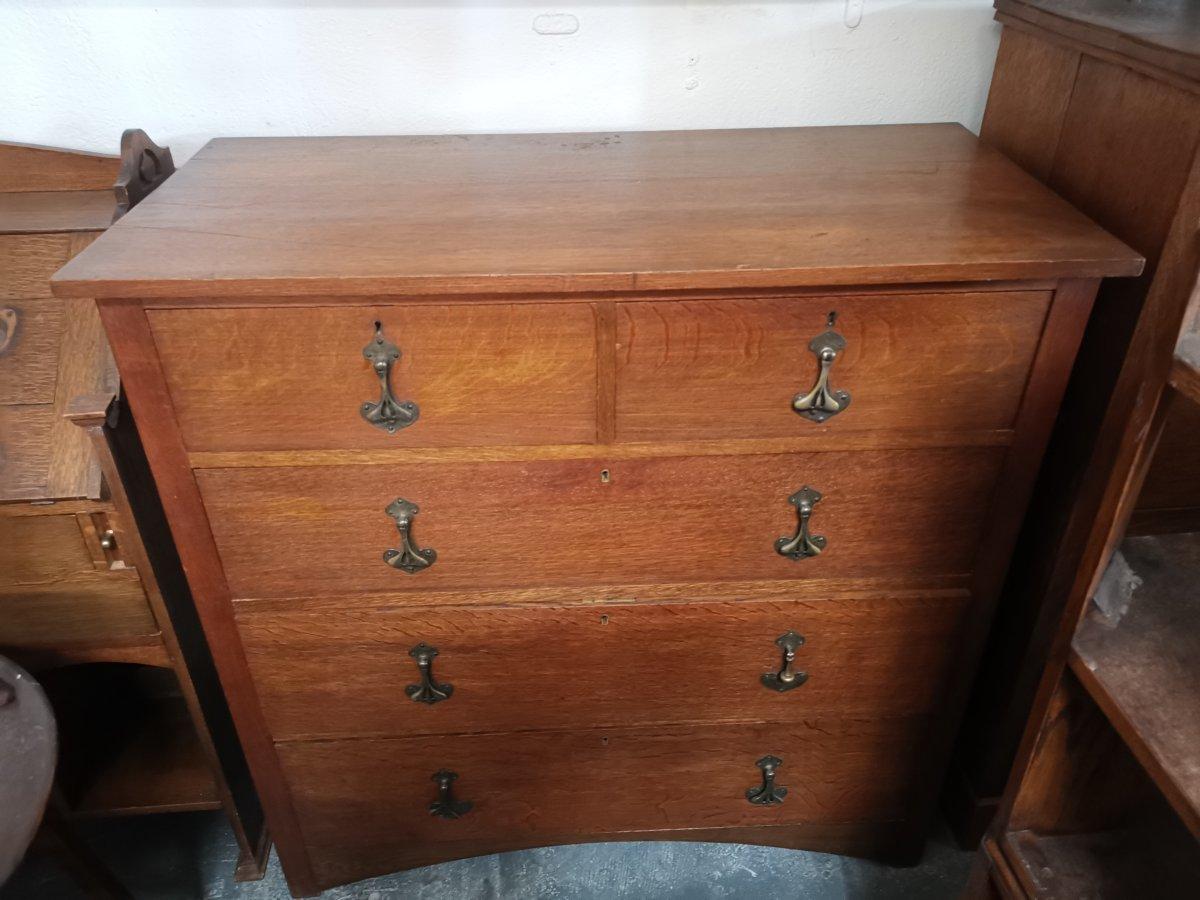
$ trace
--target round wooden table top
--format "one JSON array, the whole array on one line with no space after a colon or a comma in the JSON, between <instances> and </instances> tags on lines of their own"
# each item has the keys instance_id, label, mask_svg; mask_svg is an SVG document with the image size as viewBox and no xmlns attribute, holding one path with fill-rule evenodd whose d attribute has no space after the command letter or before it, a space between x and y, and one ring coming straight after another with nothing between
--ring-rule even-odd
<instances>
[{"instance_id":1,"label":"round wooden table top","mask_svg":"<svg viewBox=\"0 0 1200 900\"><path fill-rule=\"evenodd\" d=\"M5 811L0 817L0 885L5 882L22 858L38 828L52 787L57 751L57 732L53 711L40 685L27 672L5 657L0 656L0 809Z\"/></svg>"}]
</instances>

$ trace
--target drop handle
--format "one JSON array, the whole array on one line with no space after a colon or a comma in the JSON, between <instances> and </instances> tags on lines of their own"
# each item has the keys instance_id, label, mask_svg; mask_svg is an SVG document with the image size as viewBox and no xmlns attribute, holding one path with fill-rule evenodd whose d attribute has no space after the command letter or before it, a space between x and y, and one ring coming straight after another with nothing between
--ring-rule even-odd
<instances>
[{"instance_id":1,"label":"drop handle","mask_svg":"<svg viewBox=\"0 0 1200 900\"><path fill-rule=\"evenodd\" d=\"M422 642L410 649L409 654L417 664L420 679L419 683L408 685L405 689L407 696L413 701L431 705L449 699L453 692L453 684L435 682L432 672L432 662L439 652L436 648Z\"/></svg>"},{"instance_id":2,"label":"drop handle","mask_svg":"<svg viewBox=\"0 0 1200 900\"><path fill-rule=\"evenodd\" d=\"M837 313L830 311L826 325L826 330L812 339L809 344L809 350L817 357L819 366L817 379L810 391L798 394L793 398L792 407L797 414L811 421L819 424L845 410L851 399L848 392L831 388L830 379L833 366L846 346L845 338L834 329Z\"/></svg>"},{"instance_id":3,"label":"drop handle","mask_svg":"<svg viewBox=\"0 0 1200 900\"><path fill-rule=\"evenodd\" d=\"M413 519L419 512L419 505L402 498L397 498L384 510L394 521L400 537L400 547L385 550L382 557L388 565L409 574L415 574L433 565L437 558L437 552L430 548L420 548L415 542L412 536Z\"/></svg>"},{"instance_id":4,"label":"drop handle","mask_svg":"<svg viewBox=\"0 0 1200 900\"><path fill-rule=\"evenodd\" d=\"M797 650L806 643L804 636L790 630L777 638L774 643L781 648L782 658L780 669L776 672L762 674L759 679L764 687L781 693L789 691L804 684L808 679L808 674L803 671L795 671L794 664Z\"/></svg>"},{"instance_id":5,"label":"drop handle","mask_svg":"<svg viewBox=\"0 0 1200 900\"><path fill-rule=\"evenodd\" d=\"M381 323L376 321L374 338L363 349L363 355L370 363L379 380L380 388L380 399L376 402L364 402L360 408L361 415L368 423L392 434L415 423L419 416L419 409L416 403L409 401L400 401L395 398L391 384L392 365L402 356L399 348L385 338Z\"/></svg>"},{"instance_id":6,"label":"drop handle","mask_svg":"<svg viewBox=\"0 0 1200 900\"><path fill-rule=\"evenodd\" d=\"M453 783L459 777L457 773L446 769L441 769L431 777L438 787L437 798L430 804L429 809L430 814L437 817L448 819L459 819L470 811L473 807L473 802L464 800L456 800L453 795Z\"/></svg>"},{"instance_id":7,"label":"drop handle","mask_svg":"<svg viewBox=\"0 0 1200 900\"><path fill-rule=\"evenodd\" d=\"M821 500L823 495L815 489L806 485L787 499L796 508L797 518L797 526L795 534L791 538L781 537L775 543L775 550L781 555L796 561L819 555L827 546L827 538L823 535L812 534L810 530L810 522L816 506Z\"/></svg>"},{"instance_id":8,"label":"drop handle","mask_svg":"<svg viewBox=\"0 0 1200 900\"><path fill-rule=\"evenodd\" d=\"M777 757L769 755L757 760L756 765L761 771L761 785L747 789L745 793L747 801L753 805L777 805L782 803L788 792L788 788L776 785L775 780L777 772L783 761Z\"/></svg>"}]
</instances>

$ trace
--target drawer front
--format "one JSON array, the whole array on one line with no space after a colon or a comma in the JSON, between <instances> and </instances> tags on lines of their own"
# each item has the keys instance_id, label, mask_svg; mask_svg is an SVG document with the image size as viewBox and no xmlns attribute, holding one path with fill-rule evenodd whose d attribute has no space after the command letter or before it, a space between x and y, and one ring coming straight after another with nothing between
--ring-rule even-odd
<instances>
[{"instance_id":1,"label":"drawer front","mask_svg":"<svg viewBox=\"0 0 1200 900\"><path fill-rule=\"evenodd\" d=\"M924 739L931 722L920 718L867 721L813 719L801 724L550 732L450 737L277 743L299 821L320 880L329 883L455 855L465 856L524 846L538 846L608 834L806 824L893 821L905 817L914 785L920 783ZM750 804L746 791L760 788L764 780L756 762L772 754L780 760L775 785L789 789L780 804ZM459 819L429 814L439 794L433 776L443 770L456 773L450 799L473 804Z\"/></svg>"},{"instance_id":2,"label":"drawer front","mask_svg":"<svg viewBox=\"0 0 1200 900\"><path fill-rule=\"evenodd\" d=\"M17 299L50 298L50 277L67 262L71 255L72 235L64 233L46 234L0 234L0 302Z\"/></svg>"},{"instance_id":3,"label":"drawer front","mask_svg":"<svg viewBox=\"0 0 1200 900\"><path fill-rule=\"evenodd\" d=\"M916 577L969 573L1004 451L1000 447L907 451L477 463L417 463L398 465L201 470L196 474L233 595L242 598L543 586L783 579ZM788 501L808 484L822 493L809 519L809 535L825 537L824 550L817 556L795 559L777 553L778 541L789 542L799 530L798 508ZM411 545L437 553L435 564L409 575L384 561L405 547L396 521L386 511L398 497L419 505L419 513L408 519Z\"/></svg>"},{"instance_id":4,"label":"drawer front","mask_svg":"<svg viewBox=\"0 0 1200 900\"><path fill-rule=\"evenodd\" d=\"M277 739L477 732L687 722L768 721L814 716L892 716L930 713L938 707L969 608L961 594L951 597L585 606L530 608L359 608L240 612L238 625L272 735ZM795 660L785 667L785 645Z\"/></svg>"},{"instance_id":5,"label":"drawer front","mask_svg":"<svg viewBox=\"0 0 1200 900\"><path fill-rule=\"evenodd\" d=\"M185 445L192 451L470 446L594 442L596 423L596 358L594 314L588 304L560 304L150 310L148 315ZM413 423L390 432L365 420L362 409L381 400L381 383L363 349L374 342L376 321L381 324L384 341L395 346L398 358L385 354L391 394L397 403L415 403L419 414Z\"/></svg>"},{"instance_id":6,"label":"drawer front","mask_svg":"<svg viewBox=\"0 0 1200 900\"><path fill-rule=\"evenodd\" d=\"M968 294L643 302L618 304L617 439L631 441L787 437L833 430L942 431L1007 429L1013 424L1050 302L1049 292L999 292ZM793 398L811 392L821 367L810 343L825 331L829 311L838 313L834 330L845 342L829 368L828 387L850 394L850 404L820 425L804 418L793 409Z\"/></svg>"},{"instance_id":7,"label":"drawer front","mask_svg":"<svg viewBox=\"0 0 1200 900\"><path fill-rule=\"evenodd\" d=\"M158 633L157 626L137 574L133 569L113 570L95 566L75 517L68 515L0 517L0 647L41 647L84 642L93 643Z\"/></svg>"},{"instance_id":8,"label":"drawer front","mask_svg":"<svg viewBox=\"0 0 1200 900\"><path fill-rule=\"evenodd\" d=\"M59 351L63 330L63 303L54 299L0 301L0 405L52 404L54 400L59 358Z\"/></svg>"}]
</instances>

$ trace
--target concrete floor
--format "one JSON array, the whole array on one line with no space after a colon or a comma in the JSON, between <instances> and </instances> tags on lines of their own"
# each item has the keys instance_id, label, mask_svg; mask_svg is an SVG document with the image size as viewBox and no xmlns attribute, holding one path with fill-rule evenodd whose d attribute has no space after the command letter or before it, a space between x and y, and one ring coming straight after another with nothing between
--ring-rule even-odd
<instances>
[{"instance_id":1,"label":"concrete floor","mask_svg":"<svg viewBox=\"0 0 1200 900\"><path fill-rule=\"evenodd\" d=\"M743 845L679 843L613 843L545 848L458 861L373 879L323 893L324 900L623 900L859 900L946 900L957 897L967 877L972 855L953 848L947 836L932 839L922 865L902 870L846 857ZM219 813L185 814L85 823L80 830L138 900L285 900L289 895L275 856L263 881L237 884L230 878L236 849ZM84 896L48 858L29 859L0 892L0 900L75 900Z\"/></svg>"}]
</instances>

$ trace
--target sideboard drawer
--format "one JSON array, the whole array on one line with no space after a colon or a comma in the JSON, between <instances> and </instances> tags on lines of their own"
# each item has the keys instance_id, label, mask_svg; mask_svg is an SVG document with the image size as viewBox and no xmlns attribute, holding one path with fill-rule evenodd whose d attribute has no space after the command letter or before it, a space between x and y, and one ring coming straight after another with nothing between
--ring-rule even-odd
<instances>
[{"instance_id":1,"label":"sideboard drawer","mask_svg":"<svg viewBox=\"0 0 1200 900\"><path fill-rule=\"evenodd\" d=\"M332 609L239 610L239 628L271 732L275 739L453 733L687 722L767 721L814 716L893 716L927 713L938 707L969 610L962 591L933 597L619 605L611 604L532 608L463 607L373 608L353 605ZM791 649L795 661L785 670L785 645ZM429 663L423 680L418 658Z\"/></svg>"},{"instance_id":2,"label":"sideboard drawer","mask_svg":"<svg viewBox=\"0 0 1200 900\"><path fill-rule=\"evenodd\" d=\"M785 437L818 434L823 430L913 432L1010 429L1013 425L1052 295L1048 291L999 292L641 302L617 305L618 378L616 434L623 441ZM834 334L828 388L849 395L850 402L819 425L793 410L793 399L812 392L822 368L813 345ZM837 313L832 330L826 326L829 312Z\"/></svg>"},{"instance_id":3,"label":"sideboard drawer","mask_svg":"<svg viewBox=\"0 0 1200 900\"><path fill-rule=\"evenodd\" d=\"M518 733L450 737L279 743L277 748L312 862L322 882L354 879L388 869L478 853L480 846L539 846L589 835L808 823L885 822L905 818L911 793L918 788L929 719L868 720L811 719L802 723ZM764 783L756 762L771 755L780 760L774 782L788 791L779 804L755 805L746 796ZM454 772L451 800L472 804L458 819L429 814L439 792L433 776L440 771Z\"/></svg>"},{"instance_id":4,"label":"sideboard drawer","mask_svg":"<svg viewBox=\"0 0 1200 900\"><path fill-rule=\"evenodd\" d=\"M39 647L86 642L97 643L157 634L159 630L137 572L133 568L111 569L94 561L74 514L35 516L0 516L0 647Z\"/></svg>"},{"instance_id":5,"label":"sideboard drawer","mask_svg":"<svg viewBox=\"0 0 1200 900\"><path fill-rule=\"evenodd\" d=\"M148 316L184 441L189 450L262 450L471 446L594 442L596 425L596 356L594 315L589 305L560 303L224 309L210 308L149 310ZM382 350L387 379L395 402L416 404L416 421L391 431L365 420L364 406L381 400L381 382L363 349L370 347ZM376 321L381 325L382 344L376 343Z\"/></svg>"},{"instance_id":6,"label":"sideboard drawer","mask_svg":"<svg viewBox=\"0 0 1200 900\"><path fill-rule=\"evenodd\" d=\"M249 598L571 585L825 578L892 578L900 571L911 577L969 574L1005 449L1000 446L906 451L621 459L595 459L199 470L196 475L234 597ZM408 519L411 545L436 552L436 562L409 575L386 562L405 547L397 522L387 511L399 497L418 505L420 513ZM790 502L807 485L822 493L809 519L809 536L826 539L821 554L795 560L776 551L799 531L799 507Z\"/></svg>"}]
</instances>

